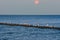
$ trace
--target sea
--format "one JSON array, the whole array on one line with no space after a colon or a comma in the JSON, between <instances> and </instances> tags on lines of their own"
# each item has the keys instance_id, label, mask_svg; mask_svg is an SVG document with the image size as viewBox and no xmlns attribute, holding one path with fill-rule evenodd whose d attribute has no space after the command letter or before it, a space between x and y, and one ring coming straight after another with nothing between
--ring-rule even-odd
<instances>
[{"instance_id":1,"label":"sea","mask_svg":"<svg viewBox=\"0 0 60 40\"><path fill-rule=\"evenodd\" d=\"M36 28L30 27L16 26L2 25L0 25L0 40L60 40L60 30L54 29L46 29ZM38 25L38 24L42 26L46 26L48 23L48 26L60 27L60 15L0 15L0 22L9 23L23 24L29 24L34 25Z\"/></svg>"}]
</instances>

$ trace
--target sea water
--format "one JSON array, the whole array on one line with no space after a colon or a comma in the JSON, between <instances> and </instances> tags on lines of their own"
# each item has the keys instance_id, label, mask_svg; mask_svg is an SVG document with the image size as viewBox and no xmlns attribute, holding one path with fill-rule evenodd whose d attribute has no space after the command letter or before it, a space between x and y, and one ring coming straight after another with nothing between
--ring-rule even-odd
<instances>
[{"instance_id":1,"label":"sea water","mask_svg":"<svg viewBox=\"0 0 60 40\"><path fill-rule=\"evenodd\" d=\"M2 25L1 25L0 26L0 40L60 40L60 30L50 29L46 29L34 28L30 27L32 28L28 27L18 26L14 26ZM0 22L11 23L24 24L30 24L35 25L40 24L38 25L46 26L48 23L48 26L51 26L60 27L60 15L0 15Z\"/></svg>"}]
</instances>

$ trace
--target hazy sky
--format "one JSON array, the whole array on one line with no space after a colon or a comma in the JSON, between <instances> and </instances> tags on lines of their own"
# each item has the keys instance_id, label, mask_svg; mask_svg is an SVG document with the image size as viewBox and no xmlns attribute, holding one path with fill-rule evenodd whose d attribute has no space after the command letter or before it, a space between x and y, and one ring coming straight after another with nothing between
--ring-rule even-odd
<instances>
[{"instance_id":1,"label":"hazy sky","mask_svg":"<svg viewBox=\"0 0 60 40\"><path fill-rule=\"evenodd\" d=\"M0 0L0 14L38 14L36 15L43 14L60 14L60 0L39 0L40 4L39 2L39 5L35 5L34 2L34 0Z\"/></svg>"}]
</instances>

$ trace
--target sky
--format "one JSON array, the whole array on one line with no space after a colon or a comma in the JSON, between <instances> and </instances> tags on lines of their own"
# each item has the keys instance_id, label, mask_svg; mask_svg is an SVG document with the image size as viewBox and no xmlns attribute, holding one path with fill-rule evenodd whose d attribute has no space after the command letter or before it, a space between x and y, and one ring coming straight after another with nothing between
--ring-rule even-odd
<instances>
[{"instance_id":1,"label":"sky","mask_svg":"<svg viewBox=\"0 0 60 40\"><path fill-rule=\"evenodd\" d=\"M60 15L60 0L39 0L39 4L36 5L34 2L34 0L0 0L0 15L3 14L4 15L8 15L6 14L10 15L8 14L16 15L14 14L19 15L23 14L21 15L28 15L26 14L33 15Z\"/></svg>"}]
</instances>

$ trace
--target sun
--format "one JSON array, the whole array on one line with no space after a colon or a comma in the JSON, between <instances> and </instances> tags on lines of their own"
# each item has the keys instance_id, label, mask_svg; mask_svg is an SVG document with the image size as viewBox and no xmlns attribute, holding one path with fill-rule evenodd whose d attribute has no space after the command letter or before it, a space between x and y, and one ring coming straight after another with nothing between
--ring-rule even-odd
<instances>
[{"instance_id":1,"label":"sun","mask_svg":"<svg viewBox=\"0 0 60 40\"><path fill-rule=\"evenodd\" d=\"M34 2L37 6L39 4L39 0L34 0Z\"/></svg>"}]
</instances>

